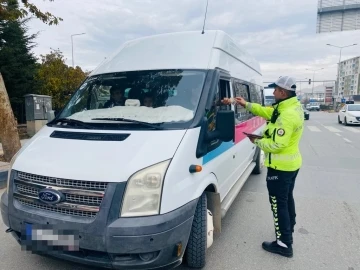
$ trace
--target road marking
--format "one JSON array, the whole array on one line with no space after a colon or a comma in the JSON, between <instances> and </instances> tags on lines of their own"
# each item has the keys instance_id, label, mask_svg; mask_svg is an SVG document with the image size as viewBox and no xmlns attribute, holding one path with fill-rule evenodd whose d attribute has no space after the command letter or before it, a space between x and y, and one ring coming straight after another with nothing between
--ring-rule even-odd
<instances>
[{"instance_id":1,"label":"road marking","mask_svg":"<svg viewBox=\"0 0 360 270\"><path fill-rule=\"evenodd\" d=\"M335 132L341 133L342 131L331 126L324 126L325 128L332 132L337 133Z\"/></svg>"},{"instance_id":2,"label":"road marking","mask_svg":"<svg viewBox=\"0 0 360 270\"><path fill-rule=\"evenodd\" d=\"M341 136L341 134L335 133L337 136Z\"/></svg>"},{"instance_id":3,"label":"road marking","mask_svg":"<svg viewBox=\"0 0 360 270\"><path fill-rule=\"evenodd\" d=\"M343 127L343 128L355 133L360 133L360 130L357 129L352 127Z\"/></svg>"},{"instance_id":4,"label":"road marking","mask_svg":"<svg viewBox=\"0 0 360 270\"><path fill-rule=\"evenodd\" d=\"M345 138L343 138L346 142L351 143L351 141Z\"/></svg>"},{"instance_id":5,"label":"road marking","mask_svg":"<svg viewBox=\"0 0 360 270\"><path fill-rule=\"evenodd\" d=\"M320 121L316 121L320 126L324 127L324 126Z\"/></svg>"},{"instance_id":6,"label":"road marking","mask_svg":"<svg viewBox=\"0 0 360 270\"><path fill-rule=\"evenodd\" d=\"M308 129L313 132L321 132L321 131L318 127L314 126L307 126Z\"/></svg>"}]
</instances>

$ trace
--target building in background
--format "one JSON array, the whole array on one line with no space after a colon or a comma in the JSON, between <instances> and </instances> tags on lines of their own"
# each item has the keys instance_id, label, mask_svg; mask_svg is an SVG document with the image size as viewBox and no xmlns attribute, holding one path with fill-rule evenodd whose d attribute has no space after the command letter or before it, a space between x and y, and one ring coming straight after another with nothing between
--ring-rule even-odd
<instances>
[{"instance_id":1,"label":"building in background","mask_svg":"<svg viewBox=\"0 0 360 270\"><path fill-rule=\"evenodd\" d=\"M270 88L266 86L264 88L264 105L267 106L272 106L273 103L275 103L275 98L273 94L274 90L274 88Z\"/></svg>"},{"instance_id":2,"label":"building in background","mask_svg":"<svg viewBox=\"0 0 360 270\"><path fill-rule=\"evenodd\" d=\"M315 89L310 88L306 88L301 90L301 102L305 104L318 105L328 105L333 104L334 91L335 85L335 81L333 82L327 82L317 86L313 88Z\"/></svg>"},{"instance_id":3,"label":"building in background","mask_svg":"<svg viewBox=\"0 0 360 270\"><path fill-rule=\"evenodd\" d=\"M317 21L317 26L316 33L337 32L355 30L360 30L360 0L318 0Z\"/></svg>"},{"instance_id":4,"label":"building in background","mask_svg":"<svg viewBox=\"0 0 360 270\"><path fill-rule=\"evenodd\" d=\"M340 89L339 91L340 97L348 98L351 96L360 94L360 86L359 82L360 78L360 57L356 57L349 59L345 60L340 63Z\"/></svg>"},{"instance_id":5,"label":"building in background","mask_svg":"<svg viewBox=\"0 0 360 270\"><path fill-rule=\"evenodd\" d=\"M333 104L334 100L334 90L335 86L333 85L325 85L325 105L328 105Z\"/></svg>"}]
</instances>

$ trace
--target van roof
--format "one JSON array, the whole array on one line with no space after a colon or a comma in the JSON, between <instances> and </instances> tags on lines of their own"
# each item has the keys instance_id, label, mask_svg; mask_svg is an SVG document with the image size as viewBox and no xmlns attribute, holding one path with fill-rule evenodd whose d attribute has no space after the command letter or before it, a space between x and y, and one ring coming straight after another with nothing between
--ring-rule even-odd
<instances>
[{"instance_id":1,"label":"van roof","mask_svg":"<svg viewBox=\"0 0 360 270\"><path fill-rule=\"evenodd\" d=\"M219 30L209 30L203 34L199 31L191 31L162 34L145 37L125 42L117 51L95 69L89 76L114 72L144 70L175 69L209 69L220 68L228 71L232 73L237 69L248 69L257 74L253 76L261 76L260 66L257 61L238 45L234 42L230 36L224 32ZM238 72L243 73L244 71Z\"/></svg>"}]
</instances>

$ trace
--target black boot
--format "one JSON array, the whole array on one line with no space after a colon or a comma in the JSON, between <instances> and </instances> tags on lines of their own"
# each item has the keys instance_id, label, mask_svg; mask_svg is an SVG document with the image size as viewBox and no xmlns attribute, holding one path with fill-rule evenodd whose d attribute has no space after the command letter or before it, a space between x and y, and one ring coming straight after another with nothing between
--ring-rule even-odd
<instances>
[{"instance_id":1,"label":"black boot","mask_svg":"<svg viewBox=\"0 0 360 270\"><path fill-rule=\"evenodd\" d=\"M279 245L278 245L276 241L272 242L263 242L262 245L263 249L269 252L281 255L282 256L290 258L293 257L293 250L291 245L290 244L286 245L289 247L287 248L283 247Z\"/></svg>"}]
</instances>

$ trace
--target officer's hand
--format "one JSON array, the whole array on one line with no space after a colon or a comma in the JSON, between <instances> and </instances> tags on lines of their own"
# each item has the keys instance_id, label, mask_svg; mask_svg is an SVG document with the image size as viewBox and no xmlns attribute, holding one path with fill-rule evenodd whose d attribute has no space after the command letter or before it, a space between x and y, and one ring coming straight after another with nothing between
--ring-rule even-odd
<instances>
[{"instance_id":1,"label":"officer's hand","mask_svg":"<svg viewBox=\"0 0 360 270\"><path fill-rule=\"evenodd\" d=\"M235 100L236 98L236 103L241 105L241 106L245 107L246 103L246 100L244 98L240 97L236 97Z\"/></svg>"},{"instance_id":2,"label":"officer's hand","mask_svg":"<svg viewBox=\"0 0 360 270\"><path fill-rule=\"evenodd\" d=\"M248 137L251 142L254 143L256 141L254 140L258 138L255 137Z\"/></svg>"}]
</instances>

